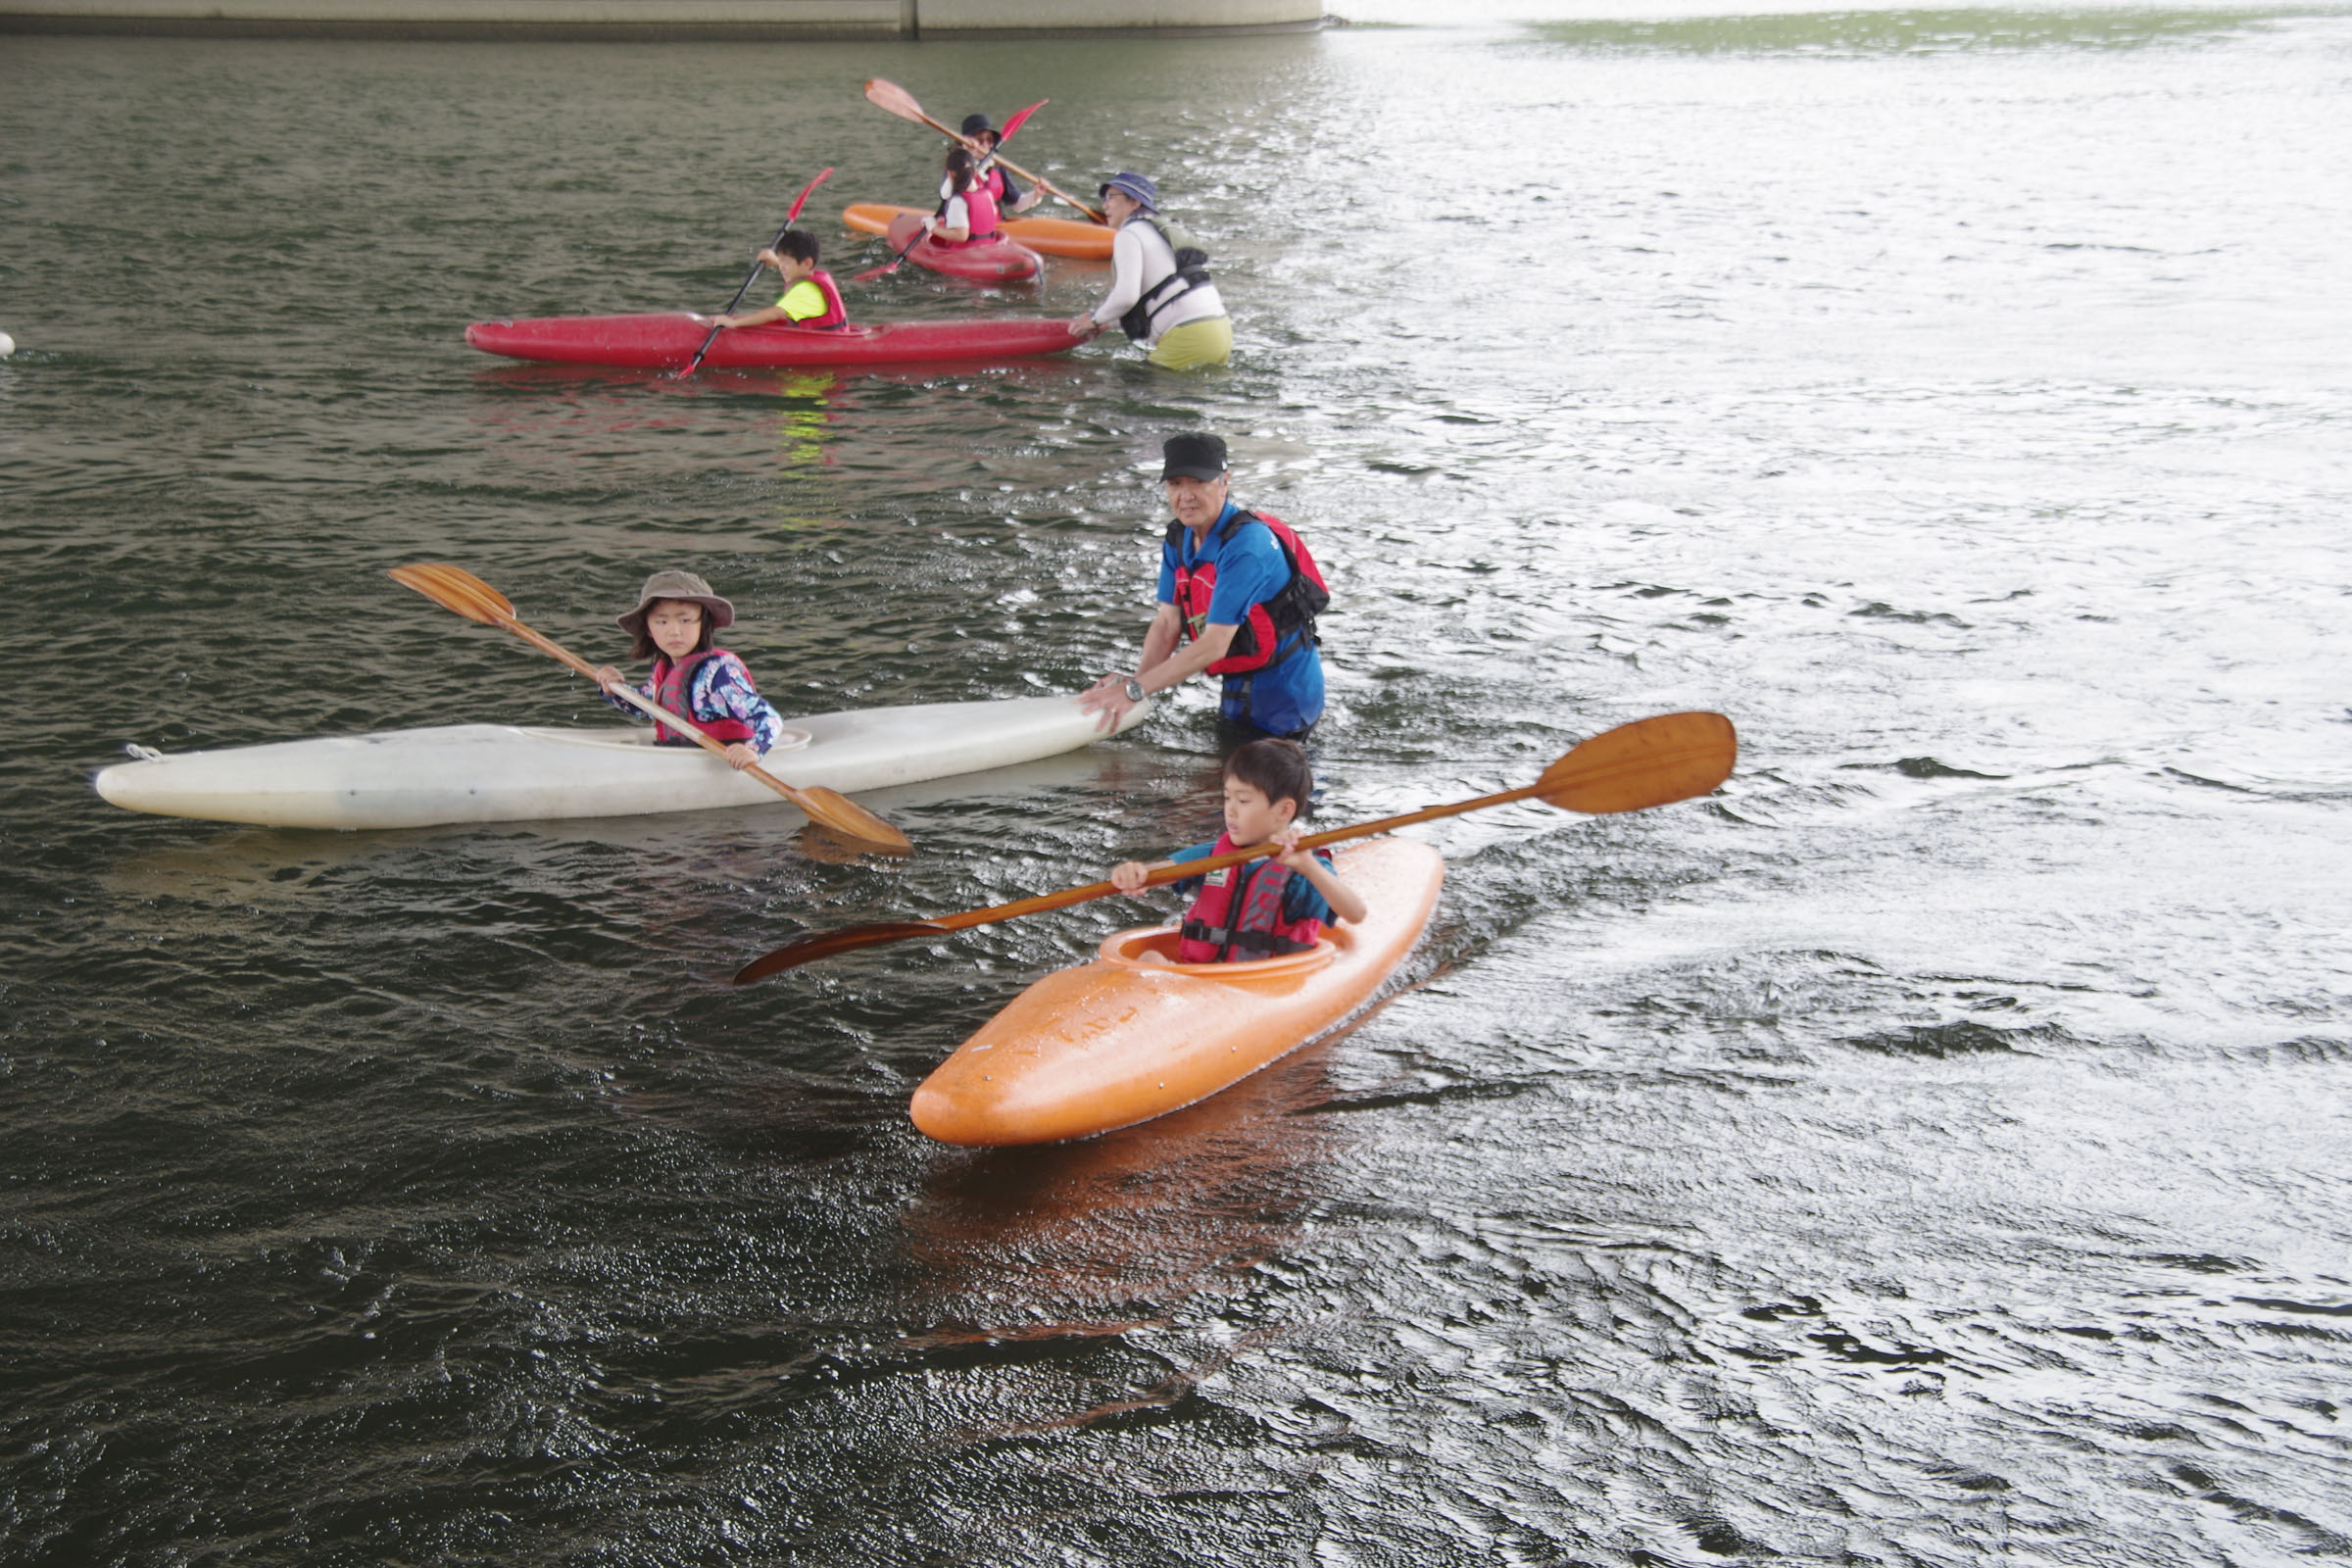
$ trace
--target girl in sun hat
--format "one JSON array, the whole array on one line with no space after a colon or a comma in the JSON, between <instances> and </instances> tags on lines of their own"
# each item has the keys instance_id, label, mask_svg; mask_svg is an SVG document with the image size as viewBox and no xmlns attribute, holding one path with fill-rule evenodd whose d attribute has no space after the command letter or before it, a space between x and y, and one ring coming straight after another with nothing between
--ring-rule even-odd
<instances>
[{"instance_id":1,"label":"girl in sun hat","mask_svg":"<svg viewBox=\"0 0 2352 1568\"><path fill-rule=\"evenodd\" d=\"M1140 172L1122 172L1098 187L1115 233L1112 257L1114 276L1110 294L1093 311L1070 318L1071 333L1090 337L1115 321L1130 339L1146 346L1151 363L1177 370L1227 363L1232 349L1232 325L1206 267L1205 249L1161 215L1154 181Z\"/></svg>"},{"instance_id":2,"label":"girl in sun hat","mask_svg":"<svg viewBox=\"0 0 2352 1568\"><path fill-rule=\"evenodd\" d=\"M714 632L731 624L735 614L729 601L715 594L704 578L677 568L654 572L644 583L635 606L615 619L632 636L631 659L651 659L652 670L640 693L726 745L725 758L738 769L755 764L782 736L784 725L774 709L759 694L748 669L736 655L713 645ZM618 667L606 665L595 674L611 705L636 718L639 712L610 692L626 683ZM656 744L690 746L695 743L658 723Z\"/></svg>"}]
</instances>

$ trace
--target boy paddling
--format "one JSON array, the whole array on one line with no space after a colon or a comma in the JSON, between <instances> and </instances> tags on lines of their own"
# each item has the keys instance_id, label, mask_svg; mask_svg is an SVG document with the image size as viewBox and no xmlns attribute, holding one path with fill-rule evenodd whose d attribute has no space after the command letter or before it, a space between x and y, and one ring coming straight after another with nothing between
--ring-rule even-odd
<instances>
[{"instance_id":1,"label":"boy paddling","mask_svg":"<svg viewBox=\"0 0 2352 1568\"><path fill-rule=\"evenodd\" d=\"M836 329L848 324L846 307L831 275L817 267L822 250L815 234L794 228L784 234L774 247L761 250L756 260L775 268L785 287L774 305L747 313L710 318L712 324L721 328L740 328L779 321L806 329Z\"/></svg>"},{"instance_id":2,"label":"boy paddling","mask_svg":"<svg viewBox=\"0 0 2352 1568\"><path fill-rule=\"evenodd\" d=\"M1300 850L1296 819L1311 796L1312 777L1302 750L1296 742L1268 738L1238 748L1224 763L1224 834L1214 841L1177 852L1156 864L1129 860L1113 868L1109 878L1122 892L1135 893L1152 871L1264 842L1280 845L1277 855L1174 883L1177 890L1194 896L1179 934L1179 963L1246 961L1311 950L1327 921L1359 922L1370 912L1364 899L1338 876L1328 852Z\"/></svg>"}]
</instances>

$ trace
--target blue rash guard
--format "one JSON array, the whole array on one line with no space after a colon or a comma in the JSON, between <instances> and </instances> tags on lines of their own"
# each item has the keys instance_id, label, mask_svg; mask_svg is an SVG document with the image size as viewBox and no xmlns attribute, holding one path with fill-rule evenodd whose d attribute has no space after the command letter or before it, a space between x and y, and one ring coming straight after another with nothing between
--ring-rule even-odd
<instances>
[{"instance_id":1,"label":"blue rash guard","mask_svg":"<svg viewBox=\"0 0 2352 1568\"><path fill-rule=\"evenodd\" d=\"M1157 593L1159 604L1174 606L1178 548L1183 551L1183 565L1214 563L1217 571L1206 624L1240 626L1250 607L1274 598L1289 583L1290 572L1281 546L1269 528L1246 523L1227 541L1220 531L1238 509L1229 500L1197 551L1192 531L1182 528L1176 545L1163 544ZM1301 633L1295 631L1285 637L1272 663L1258 670L1223 676L1221 715L1278 737L1295 734L1320 719L1324 705L1324 676L1317 650L1311 644L1299 648Z\"/></svg>"}]
</instances>

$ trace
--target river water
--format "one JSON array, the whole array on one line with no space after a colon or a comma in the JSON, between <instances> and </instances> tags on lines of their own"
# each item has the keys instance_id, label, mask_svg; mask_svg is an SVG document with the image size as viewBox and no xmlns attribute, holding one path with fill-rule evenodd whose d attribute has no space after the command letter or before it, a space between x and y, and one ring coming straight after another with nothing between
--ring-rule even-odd
<instances>
[{"instance_id":1,"label":"river water","mask_svg":"<svg viewBox=\"0 0 2352 1568\"><path fill-rule=\"evenodd\" d=\"M14 739L0 754L0 1550L6 1563L2288 1563L2352 1553L2352 14L2320 7L1551 19L1503 5L1445 24L1203 41L629 48L7 39L0 59L0 527ZM1024 984L1166 905L1103 904L725 988L732 967L801 930L1015 898L1213 830L1214 739L1203 695L1066 760L872 797L921 847L906 863L808 854L777 810L335 836L129 816L86 786L127 741L174 750L456 720L597 721L580 682L387 581L401 561L460 561L595 658L645 571L685 564L734 596L749 662L789 712L1069 689L1127 661L1148 610L1160 436L1204 424L1233 439L1239 493L1295 520L1335 579L1321 813L1334 823L1522 783L1578 738L1641 713L1710 707L1740 725L1742 767L1712 800L1597 820L1524 806L1432 827L1450 880L1408 990L1355 1030L1167 1121L1067 1149L986 1154L928 1145L904 1118L911 1085ZM1231 370L1175 379L1102 342L1066 360L941 373L639 375L506 368L462 346L472 318L722 304L794 191L828 163L817 226L845 274L882 259L838 229L840 201L920 197L936 148L858 99L861 76L899 79L938 114L1051 100L1015 150L1070 183L1140 167L1212 244L1239 336ZM961 315L971 292L909 270L851 294L866 318ZM1106 273L1062 262L992 310L1074 312Z\"/></svg>"}]
</instances>

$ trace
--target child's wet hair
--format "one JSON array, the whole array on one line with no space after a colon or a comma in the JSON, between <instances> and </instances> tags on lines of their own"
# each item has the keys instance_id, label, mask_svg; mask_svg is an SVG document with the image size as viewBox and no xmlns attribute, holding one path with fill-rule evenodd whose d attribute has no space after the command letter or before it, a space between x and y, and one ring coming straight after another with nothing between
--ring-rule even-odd
<instances>
[{"instance_id":1,"label":"child's wet hair","mask_svg":"<svg viewBox=\"0 0 2352 1568\"><path fill-rule=\"evenodd\" d=\"M709 607L692 600L658 600L647 608L647 614L636 621L630 652L631 660L642 661L667 657L653 640L650 626L651 614L665 603L684 603L692 606L698 613L700 626L697 642L687 657L709 651L714 644L714 628Z\"/></svg>"},{"instance_id":2,"label":"child's wet hair","mask_svg":"<svg viewBox=\"0 0 2352 1568\"><path fill-rule=\"evenodd\" d=\"M1310 812L1313 784L1312 773L1302 747L1293 740L1268 738L1252 741L1235 750L1224 761L1223 776L1228 780L1238 780L1257 790L1270 805L1288 799L1296 804L1295 820L1303 819Z\"/></svg>"},{"instance_id":3,"label":"child's wet hair","mask_svg":"<svg viewBox=\"0 0 2352 1568\"><path fill-rule=\"evenodd\" d=\"M818 236L811 231L794 228L787 231L773 248L780 255L813 265L820 259L821 248Z\"/></svg>"}]
</instances>

